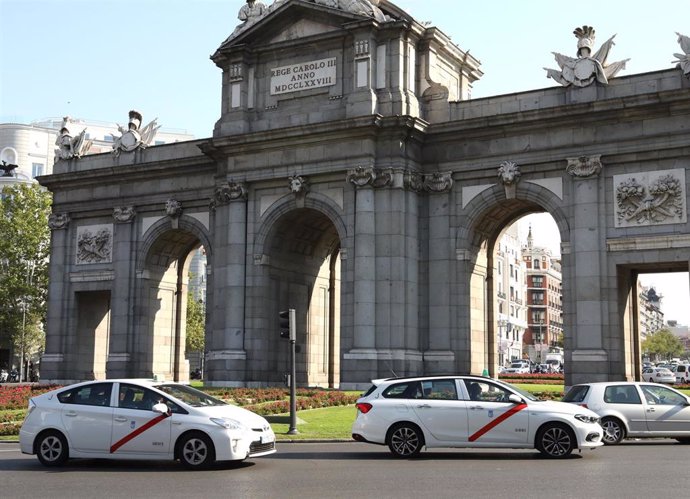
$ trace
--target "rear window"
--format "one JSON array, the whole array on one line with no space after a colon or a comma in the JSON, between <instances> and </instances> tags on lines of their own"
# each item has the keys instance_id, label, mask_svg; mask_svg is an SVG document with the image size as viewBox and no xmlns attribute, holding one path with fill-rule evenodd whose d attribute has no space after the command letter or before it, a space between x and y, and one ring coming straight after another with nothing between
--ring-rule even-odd
<instances>
[{"instance_id":1,"label":"rear window","mask_svg":"<svg viewBox=\"0 0 690 499\"><path fill-rule=\"evenodd\" d=\"M563 399L564 402L579 403L583 402L587 395L589 390L589 386L585 385L577 385L570 388L570 389L566 394Z\"/></svg>"}]
</instances>

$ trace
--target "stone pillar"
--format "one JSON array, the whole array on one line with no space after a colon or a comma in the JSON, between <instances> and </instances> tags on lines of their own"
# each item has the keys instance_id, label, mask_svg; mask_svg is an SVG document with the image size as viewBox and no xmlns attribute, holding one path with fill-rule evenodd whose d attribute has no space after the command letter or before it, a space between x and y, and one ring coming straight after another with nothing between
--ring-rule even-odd
<instances>
[{"instance_id":1,"label":"stone pillar","mask_svg":"<svg viewBox=\"0 0 690 499\"><path fill-rule=\"evenodd\" d=\"M40 369L41 381L47 383L61 383L65 376L64 353L67 342L68 326L67 317L62 314L68 308L66 302L70 300L69 281L70 255L69 251L68 230L70 219L68 213L55 213L50 215L49 226L52 231L51 236L51 250L49 272L48 299L46 327L46 340L45 351L41 359Z\"/></svg>"},{"instance_id":2,"label":"stone pillar","mask_svg":"<svg viewBox=\"0 0 690 499\"><path fill-rule=\"evenodd\" d=\"M350 371L348 378L366 381L378 375L377 366L376 333L376 260L374 183L376 179L376 173L372 167L358 167L348 173L348 179L355 187L355 216L354 239L354 269L353 346L351 350L343 353L343 371Z\"/></svg>"},{"instance_id":3,"label":"stone pillar","mask_svg":"<svg viewBox=\"0 0 690 499\"><path fill-rule=\"evenodd\" d=\"M455 356L452 350L452 313L451 266L454 256L451 251L453 247L449 232L451 203L448 197L453 184L451 172L425 175L423 181L423 189L430 194L428 203L429 209L428 220L429 234L428 241L429 263L429 286L428 291L429 329L428 350L424 352L425 373L442 373L453 372Z\"/></svg>"},{"instance_id":4,"label":"stone pillar","mask_svg":"<svg viewBox=\"0 0 690 499\"><path fill-rule=\"evenodd\" d=\"M134 247L136 243L136 227L134 223L136 212L133 206L123 206L114 208L113 215L115 222L115 228L113 238L113 259L112 263L114 274L118 277L113 281L114 285L111 296L111 314L108 356L106 362L106 377L111 378L123 378L135 374L128 371L131 357L131 345L128 340L133 322L131 316L135 291L135 266Z\"/></svg>"},{"instance_id":5,"label":"stone pillar","mask_svg":"<svg viewBox=\"0 0 690 499\"><path fill-rule=\"evenodd\" d=\"M246 352L244 348L245 330L245 281L247 245L247 189L244 184L232 182L225 186L217 188L214 201L215 211L213 223L214 230L213 287L213 304L211 334L207 336L206 375L211 384L224 385L229 381L240 382L246 380Z\"/></svg>"},{"instance_id":6,"label":"stone pillar","mask_svg":"<svg viewBox=\"0 0 690 499\"><path fill-rule=\"evenodd\" d=\"M570 194L572 214L571 235L571 253L568 259L571 265L569 285L571 291L569 301L572 308L571 322L568 326L572 332L572 349L567 372L566 386L584 381L605 381L609 370L608 355L604 348L604 330L608 326L604 323L606 312L603 307L607 299L602 288L602 278L606 273L602 267L601 253L603 245L601 223L604 203L600 198L600 174L602 166L599 156L569 158L567 172L571 175Z\"/></svg>"}]
</instances>

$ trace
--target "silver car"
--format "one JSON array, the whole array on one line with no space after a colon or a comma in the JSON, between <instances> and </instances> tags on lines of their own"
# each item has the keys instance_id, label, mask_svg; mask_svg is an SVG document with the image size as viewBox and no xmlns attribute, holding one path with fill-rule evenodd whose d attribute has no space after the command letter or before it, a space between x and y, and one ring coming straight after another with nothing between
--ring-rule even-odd
<instances>
[{"instance_id":1,"label":"silver car","mask_svg":"<svg viewBox=\"0 0 690 499\"><path fill-rule=\"evenodd\" d=\"M671 384L675 383L676 379L675 375L670 369L663 367L653 367L644 369L641 374L642 380L645 381L660 383L667 383Z\"/></svg>"},{"instance_id":2,"label":"silver car","mask_svg":"<svg viewBox=\"0 0 690 499\"><path fill-rule=\"evenodd\" d=\"M600 382L579 384L572 387L566 394L563 401L586 407L599 415L604 432L603 440L605 444L615 445L625 438L656 437L668 437L677 439L681 443L690 444L690 398L677 390L661 384L642 382Z\"/></svg>"}]
</instances>

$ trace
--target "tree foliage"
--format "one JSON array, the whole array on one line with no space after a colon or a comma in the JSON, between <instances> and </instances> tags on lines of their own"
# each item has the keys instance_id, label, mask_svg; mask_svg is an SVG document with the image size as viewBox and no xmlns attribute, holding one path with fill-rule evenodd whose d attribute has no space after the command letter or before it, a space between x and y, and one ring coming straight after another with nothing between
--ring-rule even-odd
<instances>
[{"instance_id":1,"label":"tree foliage","mask_svg":"<svg viewBox=\"0 0 690 499\"><path fill-rule=\"evenodd\" d=\"M669 359L683 353L684 347L680 339L667 329L662 329L648 336L641 344L643 351L660 357L665 359Z\"/></svg>"},{"instance_id":2,"label":"tree foliage","mask_svg":"<svg viewBox=\"0 0 690 499\"><path fill-rule=\"evenodd\" d=\"M52 197L49 193L36 184L15 184L4 188L0 194L0 341L11 341L17 352L23 350L27 355L42 349L44 336L42 325L45 321L48 280L48 270L50 243L50 230L48 226Z\"/></svg>"},{"instance_id":3,"label":"tree foliage","mask_svg":"<svg viewBox=\"0 0 690 499\"><path fill-rule=\"evenodd\" d=\"M186 326L186 351L203 352L205 343L205 313L203 304L195 299L194 294L190 292L188 295L187 303Z\"/></svg>"}]
</instances>

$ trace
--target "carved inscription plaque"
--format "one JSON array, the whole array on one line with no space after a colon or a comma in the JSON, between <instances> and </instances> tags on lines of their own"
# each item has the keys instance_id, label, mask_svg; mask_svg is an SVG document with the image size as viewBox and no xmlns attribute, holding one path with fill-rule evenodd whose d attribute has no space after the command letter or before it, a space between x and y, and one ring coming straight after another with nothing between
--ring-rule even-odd
<instances>
[{"instance_id":1,"label":"carved inscription plaque","mask_svg":"<svg viewBox=\"0 0 690 499\"><path fill-rule=\"evenodd\" d=\"M271 95L276 95L322 87L335 85L336 81L336 58L323 59L307 62L298 63L271 69L270 91Z\"/></svg>"}]
</instances>

